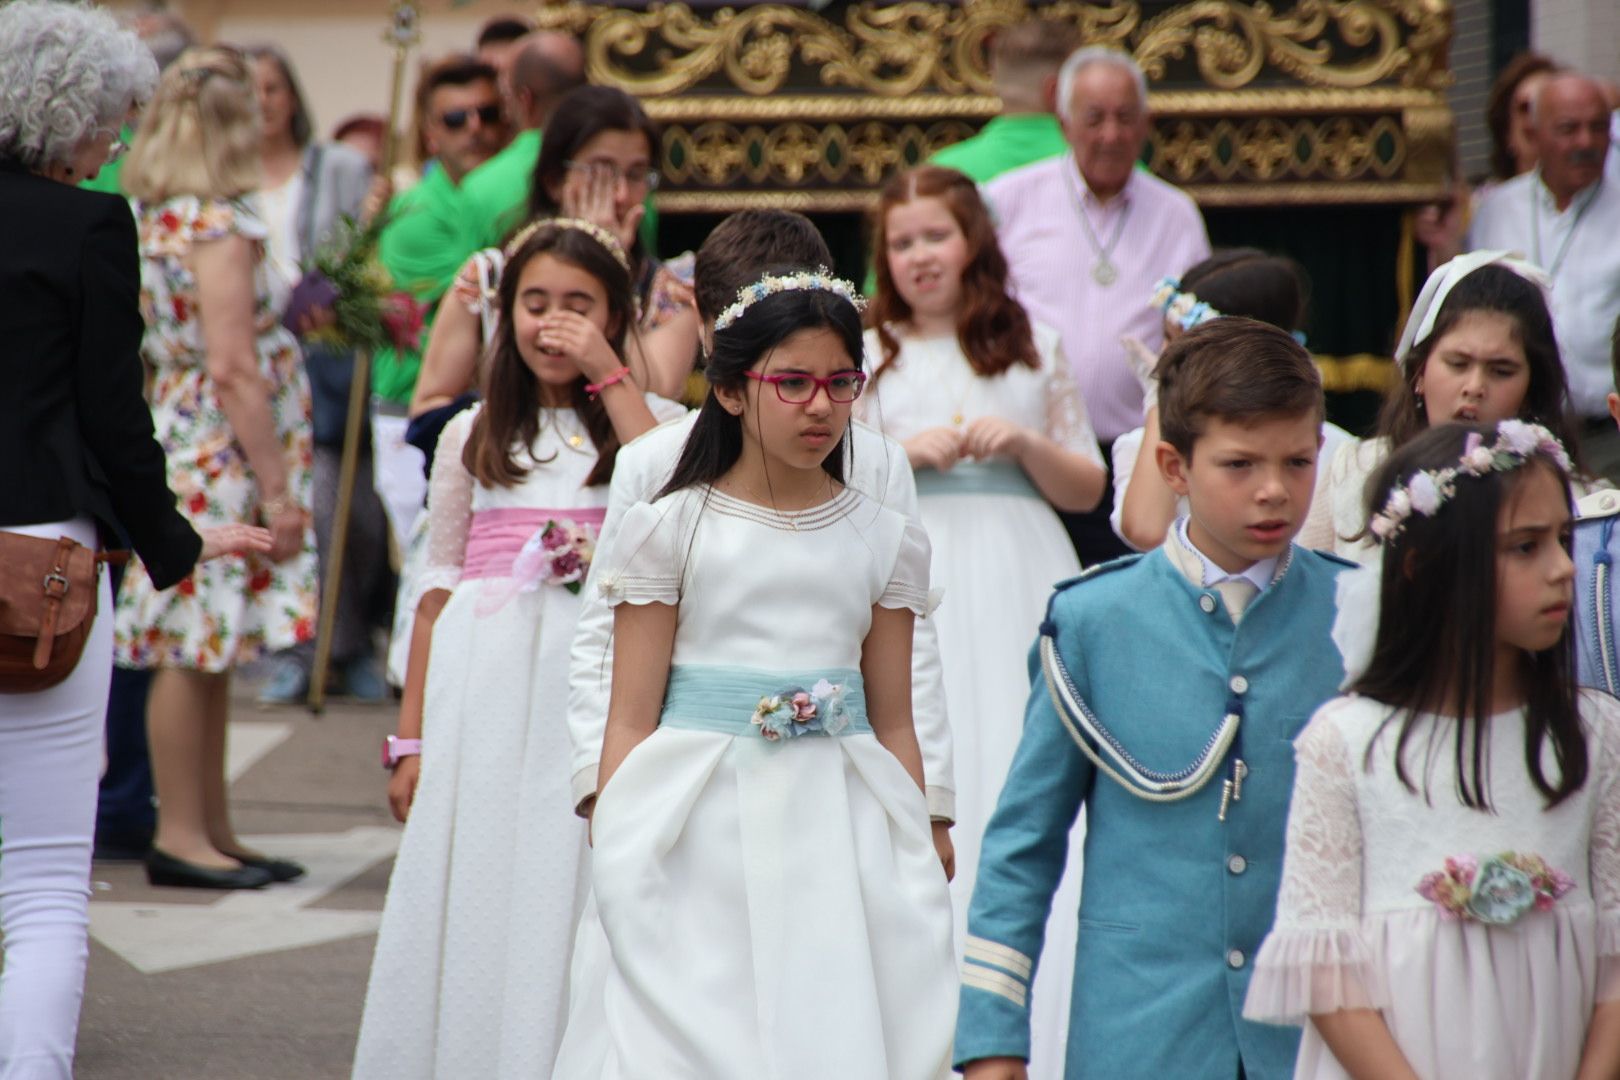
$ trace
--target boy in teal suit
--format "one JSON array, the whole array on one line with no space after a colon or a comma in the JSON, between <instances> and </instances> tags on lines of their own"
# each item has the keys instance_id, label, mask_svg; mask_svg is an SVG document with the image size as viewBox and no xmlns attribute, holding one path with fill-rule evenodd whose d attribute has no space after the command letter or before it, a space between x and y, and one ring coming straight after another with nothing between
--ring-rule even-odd
<instances>
[{"instance_id":1,"label":"boy in teal suit","mask_svg":"<svg viewBox=\"0 0 1620 1080\"><path fill-rule=\"evenodd\" d=\"M1161 472L1190 508L1158 550L1103 565L1056 589L1031 660L1032 687L1022 740L986 835L970 912L955 1055L969 1080L1023 1080L1029 1045L1029 997L1049 906L1065 862L1067 833L1083 805L1088 814L1077 954L1064 1076L1068 1079L1171 1077L1181 1080L1282 1080L1292 1074L1299 1032L1241 1019L1252 959L1273 921L1294 768L1291 741L1317 706L1335 694L1343 672L1331 635L1337 574L1349 564L1292 545L1311 498L1324 408L1320 378L1307 353L1287 333L1250 320L1225 318L1206 323L1173 342L1160 360Z\"/></svg>"}]
</instances>

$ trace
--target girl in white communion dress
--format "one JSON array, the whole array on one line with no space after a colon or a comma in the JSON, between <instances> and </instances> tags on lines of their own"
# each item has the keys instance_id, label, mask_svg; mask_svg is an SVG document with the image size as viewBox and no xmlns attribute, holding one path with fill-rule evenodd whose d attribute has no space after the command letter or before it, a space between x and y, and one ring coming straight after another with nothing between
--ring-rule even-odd
<instances>
[{"instance_id":1,"label":"girl in white communion dress","mask_svg":"<svg viewBox=\"0 0 1620 1080\"><path fill-rule=\"evenodd\" d=\"M613 684L594 819L593 885L613 959L605 1003L610 1048L603 1078L726 1080L930 1080L948 1076L956 990L947 881L933 846L910 704L912 620L928 612L928 541L918 526L843 482L842 466L852 404L862 389L860 323L853 287L822 272L763 278L717 320L707 375L712 389L668 485L655 501L631 508L601 562L599 583L615 609Z\"/></svg>"}]
</instances>

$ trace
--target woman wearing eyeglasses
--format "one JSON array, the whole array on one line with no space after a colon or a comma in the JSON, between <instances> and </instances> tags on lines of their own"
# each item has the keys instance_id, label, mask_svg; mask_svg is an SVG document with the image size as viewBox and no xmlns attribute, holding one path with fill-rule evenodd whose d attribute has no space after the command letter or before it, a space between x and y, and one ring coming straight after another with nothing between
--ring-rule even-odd
<instances>
[{"instance_id":1,"label":"woman wearing eyeglasses","mask_svg":"<svg viewBox=\"0 0 1620 1080\"><path fill-rule=\"evenodd\" d=\"M382 184L368 203L373 173L362 156L345 145L318 142L296 75L286 55L272 45L248 48L260 116L264 183L257 196L267 232L265 249L274 289L294 289L303 277L303 267L345 218L358 219L383 202ZM372 482L370 439L367 431L357 474L332 645L336 692L367 702L382 702L389 694L371 644L373 623L386 627L393 597L387 551L387 519ZM323 315L306 313L286 319L299 338L311 390L315 463L313 513L323 580L327 579L327 552L337 500L338 478L352 376L353 353L307 337ZM305 699L315 652L312 643L282 653L258 699L263 704L296 704ZM294 301L287 310L303 312L308 306Z\"/></svg>"},{"instance_id":2,"label":"woman wearing eyeglasses","mask_svg":"<svg viewBox=\"0 0 1620 1080\"><path fill-rule=\"evenodd\" d=\"M177 511L142 390L136 227L122 198L76 188L117 152L116 133L131 108L152 95L157 67L139 40L101 9L37 0L0 4L0 226L0 484L0 567L15 569L13 548L69 539L91 549L123 530L157 584L170 586L191 574L198 559L271 547L265 531L239 523L196 529ZM89 583L68 581L65 603L93 588L96 601L78 662L61 681L42 689L0 691L0 1076L68 1080L72 1069L85 966L91 848L113 649L113 612L107 577ZM26 581L5 581L7 622L43 608L42 591L26 611ZM218 569L242 571L242 563L227 559Z\"/></svg>"},{"instance_id":3,"label":"woman wearing eyeglasses","mask_svg":"<svg viewBox=\"0 0 1620 1080\"><path fill-rule=\"evenodd\" d=\"M587 86L572 91L559 103L549 123L531 181L526 221L561 217L587 220L610 231L629 253L642 318L627 344L627 361L650 391L672 399L679 396L696 354L699 322L690 294L690 255L662 263L646 249L640 227L650 196L660 180L653 163L659 142L657 130L635 97L613 87ZM500 273L499 250L492 247L469 258L439 308L410 409L413 421L458 399L475 384L478 353L495 331L488 303ZM431 432L417 444L432 447Z\"/></svg>"}]
</instances>

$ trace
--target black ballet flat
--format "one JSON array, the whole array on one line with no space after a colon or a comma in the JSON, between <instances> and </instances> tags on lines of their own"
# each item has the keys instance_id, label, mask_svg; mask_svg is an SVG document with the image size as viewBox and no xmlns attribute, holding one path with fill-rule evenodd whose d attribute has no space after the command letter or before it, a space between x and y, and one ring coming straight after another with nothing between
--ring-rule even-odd
<instances>
[{"instance_id":1,"label":"black ballet flat","mask_svg":"<svg viewBox=\"0 0 1620 1080\"><path fill-rule=\"evenodd\" d=\"M149 885L157 886L216 889L259 889L271 883L271 874L263 868L244 864L232 869L218 869L196 865L171 856L153 847L146 856L145 865Z\"/></svg>"},{"instance_id":2,"label":"black ballet flat","mask_svg":"<svg viewBox=\"0 0 1620 1080\"><path fill-rule=\"evenodd\" d=\"M230 852L222 852L230 857L235 858L245 866L261 869L268 873L275 884L295 881L305 876L306 868L300 864L287 860Z\"/></svg>"}]
</instances>

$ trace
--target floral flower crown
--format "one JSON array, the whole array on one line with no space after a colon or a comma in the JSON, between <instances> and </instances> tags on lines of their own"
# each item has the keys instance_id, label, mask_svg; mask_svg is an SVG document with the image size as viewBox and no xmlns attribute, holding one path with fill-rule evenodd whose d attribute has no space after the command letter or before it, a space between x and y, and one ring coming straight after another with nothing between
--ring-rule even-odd
<instances>
[{"instance_id":1,"label":"floral flower crown","mask_svg":"<svg viewBox=\"0 0 1620 1080\"><path fill-rule=\"evenodd\" d=\"M1224 313L1216 309L1190 292L1182 291L1179 279L1165 276L1159 283L1150 299L1151 306L1159 309L1166 317L1174 320L1186 331L1208 321L1223 317ZM1306 343L1306 334L1298 329L1290 331L1290 335L1303 347Z\"/></svg>"},{"instance_id":2,"label":"floral flower crown","mask_svg":"<svg viewBox=\"0 0 1620 1080\"><path fill-rule=\"evenodd\" d=\"M1150 304L1187 331L1205 322L1221 317L1222 313L1190 292L1182 291L1180 279L1166 276L1159 282L1150 300Z\"/></svg>"},{"instance_id":3,"label":"floral flower crown","mask_svg":"<svg viewBox=\"0 0 1620 1080\"><path fill-rule=\"evenodd\" d=\"M1497 441L1488 447L1477 432L1468 435L1460 461L1457 465L1438 470L1417 472L1391 490L1382 509L1369 521L1369 532L1386 545L1397 537L1413 514L1432 518L1455 492L1457 480L1464 477L1482 477L1494 472L1505 472L1517 469L1536 456L1549 457L1567 473L1573 468L1564 447L1546 427L1512 418L1497 424Z\"/></svg>"},{"instance_id":4,"label":"floral flower crown","mask_svg":"<svg viewBox=\"0 0 1620 1080\"><path fill-rule=\"evenodd\" d=\"M770 296L787 291L825 291L834 293L854 306L858 312L865 309L865 300L850 281L832 276L827 267L819 267L814 271L802 271L782 276L768 275L739 290L735 301L717 316L714 325L715 331L721 331L738 321L751 305Z\"/></svg>"},{"instance_id":5,"label":"floral flower crown","mask_svg":"<svg viewBox=\"0 0 1620 1080\"><path fill-rule=\"evenodd\" d=\"M583 232L599 243L628 274L631 270L630 261L620 241L608 230L592 222L575 218L544 218L532 222L515 235L504 249L504 256L509 259L539 230L546 227L552 227Z\"/></svg>"}]
</instances>

